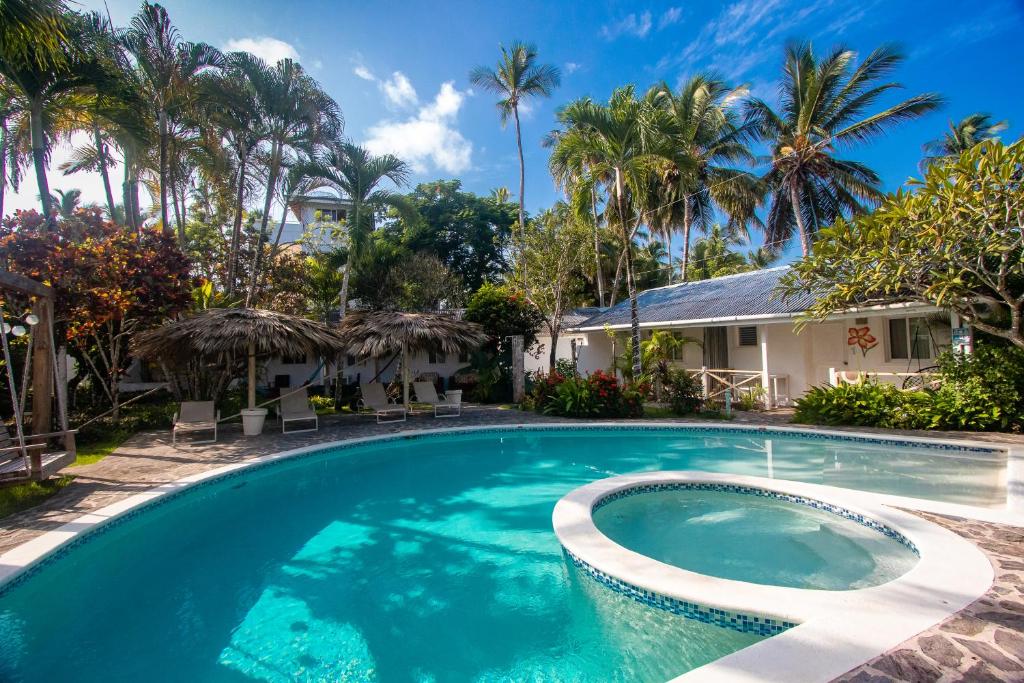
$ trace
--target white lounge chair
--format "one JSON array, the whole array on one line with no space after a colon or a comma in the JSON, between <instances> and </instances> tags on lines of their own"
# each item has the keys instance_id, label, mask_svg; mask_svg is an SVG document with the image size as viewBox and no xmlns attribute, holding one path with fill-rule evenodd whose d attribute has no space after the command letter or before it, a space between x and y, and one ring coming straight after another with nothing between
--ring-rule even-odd
<instances>
[{"instance_id":1,"label":"white lounge chair","mask_svg":"<svg viewBox=\"0 0 1024 683\"><path fill-rule=\"evenodd\" d=\"M220 412L216 409L213 401L186 401L181 404L179 412L174 415L172 431L172 445L175 445L178 432L213 431L213 439L204 441L191 441L192 444L216 443L217 438L217 423L220 418Z\"/></svg>"},{"instance_id":2,"label":"white lounge chair","mask_svg":"<svg viewBox=\"0 0 1024 683\"><path fill-rule=\"evenodd\" d=\"M396 415L400 417L392 419L383 420L387 422L394 422L405 421L407 416L405 406L388 399L383 383L376 382L368 384L361 385L361 398L359 402L360 407L373 410L376 414L377 422L381 423L383 418Z\"/></svg>"},{"instance_id":3,"label":"white lounge chair","mask_svg":"<svg viewBox=\"0 0 1024 683\"><path fill-rule=\"evenodd\" d=\"M294 433L313 431L318 431L318 417L310 403L306 389L302 388L286 394L280 399L278 411L282 429L282 433ZM286 425L290 422L308 422L312 420L313 426L302 429L294 429L290 432L286 431Z\"/></svg>"},{"instance_id":4,"label":"white lounge chair","mask_svg":"<svg viewBox=\"0 0 1024 683\"><path fill-rule=\"evenodd\" d=\"M418 402L430 404L434 409L435 417L457 417L461 415L461 391L453 391L446 394L438 395L432 382L425 381L418 381L413 383L416 397Z\"/></svg>"}]
</instances>

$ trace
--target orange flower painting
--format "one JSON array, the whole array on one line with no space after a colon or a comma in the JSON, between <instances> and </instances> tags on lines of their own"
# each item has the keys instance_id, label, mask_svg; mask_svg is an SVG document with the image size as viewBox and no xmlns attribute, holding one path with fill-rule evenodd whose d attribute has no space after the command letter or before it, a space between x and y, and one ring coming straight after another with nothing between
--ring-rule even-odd
<instances>
[{"instance_id":1,"label":"orange flower painting","mask_svg":"<svg viewBox=\"0 0 1024 683\"><path fill-rule=\"evenodd\" d=\"M878 341L870 332L870 326L862 327L850 327L848 330L848 345L853 346L855 345L859 347L864 355L871 349L878 345Z\"/></svg>"}]
</instances>

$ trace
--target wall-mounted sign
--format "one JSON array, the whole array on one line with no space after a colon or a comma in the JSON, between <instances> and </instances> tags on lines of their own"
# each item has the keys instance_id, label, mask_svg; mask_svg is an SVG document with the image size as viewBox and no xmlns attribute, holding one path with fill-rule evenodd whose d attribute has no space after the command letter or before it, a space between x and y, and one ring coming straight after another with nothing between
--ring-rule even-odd
<instances>
[{"instance_id":1,"label":"wall-mounted sign","mask_svg":"<svg viewBox=\"0 0 1024 683\"><path fill-rule=\"evenodd\" d=\"M970 327L962 326L964 327L956 327L952 329L951 343L954 351L961 353L971 353L973 348L973 335Z\"/></svg>"}]
</instances>

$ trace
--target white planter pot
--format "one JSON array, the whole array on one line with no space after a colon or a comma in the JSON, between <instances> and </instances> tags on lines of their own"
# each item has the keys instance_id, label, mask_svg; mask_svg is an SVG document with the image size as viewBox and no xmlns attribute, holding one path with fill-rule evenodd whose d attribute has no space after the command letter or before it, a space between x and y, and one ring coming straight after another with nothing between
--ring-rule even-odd
<instances>
[{"instance_id":1,"label":"white planter pot","mask_svg":"<svg viewBox=\"0 0 1024 683\"><path fill-rule=\"evenodd\" d=\"M245 436L257 436L261 434L266 416L268 412L266 408L257 408L255 409L244 409L240 411L243 425L243 432Z\"/></svg>"}]
</instances>

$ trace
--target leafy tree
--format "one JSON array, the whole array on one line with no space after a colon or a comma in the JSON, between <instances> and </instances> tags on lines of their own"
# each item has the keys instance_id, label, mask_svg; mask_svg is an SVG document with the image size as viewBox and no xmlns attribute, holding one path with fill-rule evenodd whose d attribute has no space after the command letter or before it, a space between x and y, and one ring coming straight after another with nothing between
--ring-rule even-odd
<instances>
[{"instance_id":1,"label":"leafy tree","mask_svg":"<svg viewBox=\"0 0 1024 683\"><path fill-rule=\"evenodd\" d=\"M557 358L556 347L562 327L563 316L580 297L583 283L581 272L585 265L588 252L589 231L582 223L574 218L567 204L559 202L553 208L542 212L528 224L524 255L531 302L542 312L551 338L549 353L549 369L554 370Z\"/></svg>"},{"instance_id":2,"label":"leafy tree","mask_svg":"<svg viewBox=\"0 0 1024 683\"><path fill-rule=\"evenodd\" d=\"M950 309L978 330L1024 347L1024 139L1008 146L995 141L984 142L965 151L955 160L930 166L922 180L911 181L909 189L888 196L874 213L840 221L822 231L814 255L797 263L784 283L786 292L809 291L818 298L808 317L819 318L852 307L904 301L924 303Z\"/></svg>"},{"instance_id":3,"label":"leafy tree","mask_svg":"<svg viewBox=\"0 0 1024 683\"><path fill-rule=\"evenodd\" d=\"M491 348L496 349L506 346L504 340L509 336L520 335L524 336L524 349L530 349L537 343L537 334L545 322L542 313L520 293L507 286L486 283L470 297L464 317L468 321L480 324L491 339Z\"/></svg>"},{"instance_id":4,"label":"leafy tree","mask_svg":"<svg viewBox=\"0 0 1024 683\"><path fill-rule=\"evenodd\" d=\"M787 47L778 112L761 99L750 99L745 106L757 134L771 146L771 168L763 178L770 199L765 230L766 247L778 250L795 234L799 236L804 257L810 253L813 237L818 230L845 215L861 213L882 198L878 174L860 162L838 158L836 149L870 141L902 121L913 120L935 110L942 101L936 94L917 95L878 112L865 115L883 95L902 86L895 82L878 83L903 61L903 56L892 47L879 47L858 63L856 52L839 45L820 60L809 44L794 44Z\"/></svg>"},{"instance_id":5,"label":"leafy tree","mask_svg":"<svg viewBox=\"0 0 1024 683\"><path fill-rule=\"evenodd\" d=\"M515 41L510 48L501 48L502 55L495 68L480 66L470 72L470 83L500 96L497 106L503 127L510 117L514 119L520 171L519 196L519 219L521 250L525 240L526 223L524 198L525 190L525 172L519 112L520 104L525 100L536 97L549 97L554 89L560 85L560 73L557 67L537 63L538 55L535 46Z\"/></svg>"},{"instance_id":6,"label":"leafy tree","mask_svg":"<svg viewBox=\"0 0 1024 683\"><path fill-rule=\"evenodd\" d=\"M128 352L132 335L187 308L191 300L191 279L187 262L172 238L153 231L134 231L103 220L99 209L80 209L67 219L59 221L55 231L43 232L44 220L34 212L21 212L4 222L0 234L0 256L12 271L51 285L55 291L55 320L65 332L65 338L81 362L89 369L114 409L114 420L119 418L119 379L129 360Z\"/></svg>"},{"instance_id":7,"label":"leafy tree","mask_svg":"<svg viewBox=\"0 0 1024 683\"><path fill-rule=\"evenodd\" d=\"M458 276L450 271L442 261L432 254L409 254L390 267L384 287L381 291L379 308L407 311L435 311L445 308L451 309L459 307L464 299L464 286Z\"/></svg>"},{"instance_id":8,"label":"leafy tree","mask_svg":"<svg viewBox=\"0 0 1024 683\"><path fill-rule=\"evenodd\" d=\"M922 147L925 154L921 167L923 169L934 163L957 157L963 152L986 140L997 139L999 134L1009 126L1006 121L993 122L990 114L984 113L973 113L957 122L949 121L949 131L942 137L925 143Z\"/></svg>"},{"instance_id":9,"label":"leafy tree","mask_svg":"<svg viewBox=\"0 0 1024 683\"><path fill-rule=\"evenodd\" d=\"M468 291L476 291L485 281L498 279L507 272L506 246L516 219L513 206L496 199L482 197L463 191L459 180L437 181L418 185L406 198L419 217L415 222L401 221L404 232L401 238L402 245L412 252L433 254L451 271L460 278Z\"/></svg>"}]
</instances>

